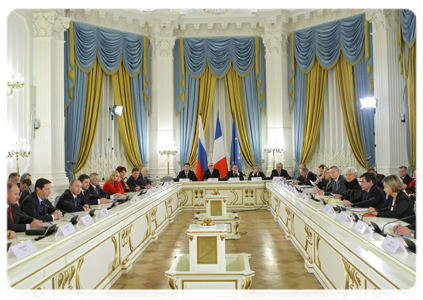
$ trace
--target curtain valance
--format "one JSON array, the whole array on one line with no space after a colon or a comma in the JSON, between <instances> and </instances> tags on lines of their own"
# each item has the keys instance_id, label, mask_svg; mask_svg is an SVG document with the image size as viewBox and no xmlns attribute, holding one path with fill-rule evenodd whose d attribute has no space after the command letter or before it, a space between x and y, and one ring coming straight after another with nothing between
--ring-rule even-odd
<instances>
[{"instance_id":1,"label":"curtain valance","mask_svg":"<svg viewBox=\"0 0 423 300\"><path fill-rule=\"evenodd\" d=\"M400 29L402 32L402 37L406 44L408 48L411 48L415 41L416 35L416 16L411 10L403 9L401 10L400 11Z\"/></svg>"},{"instance_id":2,"label":"curtain valance","mask_svg":"<svg viewBox=\"0 0 423 300\"><path fill-rule=\"evenodd\" d=\"M354 65L359 61L365 48L365 31L364 24L365 22L364 15L360 15L349 18L298 31L294 33L294 52L295 58L302 72L307 73L311 69L316 55L323 68L328 69L332 68L337 61L341 49L347 60Z\"/></svg>"},{"instance_id":3,"label":"curtain valance","mask_svg":"<svg viewBox=\"0 0 423 300\"><path fill-rule=\"evenodd\" d=\"M248 37L246 38L200 38L184 39L184 58L187 69L191 76L198 79L204 71L205 67L208 61L211 72L219 78L222 78L227 72L232 61L237 72L240 76L244 76L248 75L255 62L256 56L255 37Z\"/></svg>"},{"instance_id":4,"label":"curtain valance","mask_svg":"<svg viewBox=\"0 0 423 300\"><path fill-rule=\"evenodd\" d=\"M108 74L112 75L118 71L122 58L123 58L125 66L130 76L134 77L138 75L141 69L143 63L144 37L134 34L116 31L109 29L95 27L85 24L73 22L74 33L75 57L77 62L81 70L88 73L92 68L97 54L103 70Z\"/></svg>"}]
</instances>

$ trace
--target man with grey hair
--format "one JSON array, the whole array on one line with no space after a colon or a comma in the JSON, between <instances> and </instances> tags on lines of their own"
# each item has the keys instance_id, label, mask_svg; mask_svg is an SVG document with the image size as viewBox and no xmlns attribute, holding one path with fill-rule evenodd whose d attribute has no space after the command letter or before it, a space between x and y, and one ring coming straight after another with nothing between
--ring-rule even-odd
<instances>
[{"instance_id":1,"label":"man with grey hair","mask_svg":"<svg viewBox=\"0 0 423 300\"><path fill-rule=\"evenodd\" d=\"M16 172L13 172L9 174L8 179L9 182L16 184L19 182L20 174Z\"/></svg>"},{"instance_id":2,"label":"man with grey hair","mask_svg":"<svg viewBox=\"0 0 423 300\"><path fill-rule=\"evenodd\" d=\"M20 184L24 179L27 179L32 180L31 175L32 174L27 173L23 173L20 178L20 182L19 181L18 186L20 186ZM29 187L29 189L31 193L35 191L35 187L34 184L31 184Z\"/></svg>"},{"instance_id":3,"label":"man with grey hair","mask_svg":"<svg viewBox=\"0 0 423 300\"><path fill-rule=\"evenodd\" d=\"M249 175L248 180L251 180L252 177L261 177L262 179L262 181L265 177L264 173L260 171L260 165L256 164L256 166L255 164L253 170Z\"/></svg>"},{"instance_id":4,"label":"man with grey hair","mask_svg":"<svg viewBox=\"0 0 423 300\"><path fill-rule=\"evenodd\" d=\"M345 200L351 200L360 197L362 192L362 189L357 179L358 174L358 170L354 167L347 167L344 171L344 173L346 178L345 187L346 191L341 194L335 194L335 198Z\"/></svg>"},{"instance_id":5,"label":"man with grey hair","mask_svg":"<svg viewBox=\"0 0 423 300\"><path fill-rule=\"evenodd\" d=\"M291 179L291 177L285 169L283 169L283 166L281 162L280 162L276 164L276 169L272 170L272 172L270 178L273 179L273 177L282 177L286 179Z\"/></svg>"},{"instance_id":6,"label":"man with grey hair","mask_svg":"<svg viewBox=\"0 0 423 300\"><path fill-rule=\"evenodd\" d=\"M332 180L331 184L325 189L323 190L319 190L318 193L320 195L326 195L341 194L345 192L346 186L345 187L346 178L342 175L340 173L340 169L336 166L331 166L329 169L330 177L331 175Z\"/></svg>"},{"instance_id":7,"label":"man with grey hair","mask_svg":"<svg viewBox=\"0 0 423 300\"><path fill-rule=\"evenodd\" d=\"M108 199L110 198L110 194L108 194L102 190L102 189L100 186L100 181L99 174L94 172L93 172L89 175L90 179L90 184L89 189L90 197L95 198L93 197L97 197L97 199ZM103 200L103 202L105 202L106 203L107 202Z\"/></svg>"},{"instance_id":8,"label":"man with grey hair","mask_svg":"<svg viewBox=\"0 0 423 300\"><path fill-rule=\"evenodd\" d=\"M141 173L139 177L138 178L138 183L141 188L146 188L144 189L150 188L153 184L153 186L157 185L157 183L150 180L148 178L149 169L147 167L143 167L141 171Z\"/></svg>"}]
</instances>

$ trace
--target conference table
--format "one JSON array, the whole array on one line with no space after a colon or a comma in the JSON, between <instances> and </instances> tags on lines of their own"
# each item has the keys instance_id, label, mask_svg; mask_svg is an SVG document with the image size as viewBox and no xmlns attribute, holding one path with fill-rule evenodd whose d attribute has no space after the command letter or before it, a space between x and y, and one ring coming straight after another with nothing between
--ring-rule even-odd
<instances>
[{"instance_id":1,"label":"conference table","mask_svg":"<svg viewBox=\"0 0 423 300\"><path fill-rule=\"evenodd\" d=\"M386 238L374 232L361 234L354 230L355 222L339 222L337 213L325 214L323 203L300 197L300 193L290 191L280 183L269 181L246 181L191 182L175 183L150 195L140 195L138 201L130 200L105 211L110 204L95 205L96 213L92 218L92 224L84 225L80 220L87 212L78 213L79 223L69 235L52 234L38 241L34 241L35 236L29 236L19 232L13 240L12 247L30 241L35 247L35 252L18 259L9 251L7 261L7 279L10 286L16 289L109 289L121 275L130 272L132 265L148 246L159 238L161 233L181 210L191 210L194 214L199 211L205 211L206 197L214 191L227 195L227 211L269 209L275 221L280 224L281 232L294 246L304 260L304 266L307 271L314 274L325 289L409 289L416 283L416 255L407 249L390 254L381 246ZM380 227L394 219L374 218L362 218L366 222L375 221ZM71 215L66 214L63 219L54 221L58 226L68 226ZM403 240L391 232L395 222L384 229L397 239ZM238 232L240 224L236 224L227 230Z\"/></svg>"}]
</instances>

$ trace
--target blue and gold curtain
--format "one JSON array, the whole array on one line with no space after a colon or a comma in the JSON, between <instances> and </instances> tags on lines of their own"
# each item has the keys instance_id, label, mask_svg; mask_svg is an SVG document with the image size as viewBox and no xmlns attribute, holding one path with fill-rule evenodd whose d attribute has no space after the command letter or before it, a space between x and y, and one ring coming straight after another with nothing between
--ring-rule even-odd
<instances>
[{"instance_id":1,"label":"blue and gold curtain","mask_svg":"<svg viewBox=\"0 0 423 300\"><path fill-rule=\"evenodd\" d=\"M373 83L370 74L372 73L370 51L369 27L364 15L349 18L298 31L291 34L290 73L290 94L294 116L294 148L296 164L307 163L313 155L319 134L324 92L327 74L324 70L329 70L338 64L341 56L345 58L343 67L337 68L338 88L339 84L346 85L339 89L343 110L344 123L351 148L357 161L362 167L367 168L371 162L366 163L365 158L368 153L374 160L374 138L372 129L361 126L360 121L362 114L358 111L360 106L360 96L372 93ZM356 66L364 57L359 74L360 90L356 85L358 75L355 71ZM363 87L363 81L370 87L366 91ZM374 124L373 118L368 117L370 123ZM342 80L347 77L352 78L352 81ZM353 67L354 71L348 67ZM313 114L311 110L316 110Z\"/></svg>"},{"instance_id":2,"label":"blue and gold curtain","mask_svg":"<svg viewBox=\"0 0 423 300\"><path fill-rule=\"evenodd\" d=\"M412 11L404 9L406 10L399 10L399 37L398 41L400 54L399 55L399 60L401 68L401 74L403 79L404 97L406 115L407 145L410 170L413 171L416 167L416 16Z\"/></svg>"},{"instance_id":3,"label":"blue and gold curtain","mask_svg":"<svg viewBox=\"0 0 423 300\"><path fill-rule=\"evenodd\" d=\"M209 125L214 90L211 85L215 84L216 79L225 78L230 107L239 131L241 149L241 153L248 165L253 166L256 162L261 163L261 112L265 110L265 96L263 52L263 45L260 38L211 38L209 39L180 39L176 41L176 60L175 64L176 76L176 114L180 119L180 153L181 165L185 162L194 163L197 151L196 147L198 136L198 127L196 123L200 114L204 124L205 134Z\"/></svg>"},{"instance_id":4,"label":"blue and gold curtain","mask_svg":"<svg viewBox=\"0 0 423 300\"><path fill-rule=\"evenodd\" d=\"M67 174L70 178L84 167L87 157L91 150L97 127L98 116L101 98L103 73L110 75L119 88L119 103L125 103L123 115L118 117L119 131L124 145L125 153L132 166L142 167L146 162L147 148L146 126L150 108L149 97L149 86L148 41L146 37L128 33L119 32L114 30L94 27L89 25L71 22L70 29L66 32L65 55L65 135L66 143L65 150L66 162L76 162L76 164L66 163Z\"/></svg>"}]
</instances>

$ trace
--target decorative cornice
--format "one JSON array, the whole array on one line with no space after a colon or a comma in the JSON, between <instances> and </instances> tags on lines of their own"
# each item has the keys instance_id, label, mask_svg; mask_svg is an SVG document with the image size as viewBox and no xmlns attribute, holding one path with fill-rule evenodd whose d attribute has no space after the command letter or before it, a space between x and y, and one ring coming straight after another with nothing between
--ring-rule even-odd
<instances>
[{"instance_id":1,"label":"decorative cornice","mask_svg":"<svg viewBox=\"0 0 423 300\"><path fill-rule=\"evenodd\" d=\"M173 50L176 38L177 37L171 37L153 36L151 39L151 50L152 58L159 57L173 57Z\"/></svg>"},{"instance_id":2,"label":"decorative cornice","mask_svg":"<svg viewBox=\"0 0 423 300\"><path fill-rule=\"evenodd\" d=\"M385 30L398 30L398 10L384 9L380 9L376 10L372 10L367 12L366 15L367 20L371 22L373 26L373 33L376 33L381 32Z\"/></svg>"},{"instance_id":3,"label":"decorative cornice","mask_svg":"<svg viewBox=\"0 0 423 300\"><path fill-rule=\"evenodd\" d=\"M288 39L289 35L285 33L281 33L277 35L271 35L273 34L265 35L267 34L262 35L264 47L266 52L265 56L267 57L267 55L272 54L277 54L288 55L289 47Z\"/></svg>"},{"instance_id":4,"label":"decorative cornice","mask_svg":"<svg viewBox=\"0 0 423 300\"><path fill-rule=\"evenodd\" d=\"M64 40L64 31L69 27L71 19L64 17L60 15L55 11L50 11L48 12L41 12L33 13L33 19L34 37L51 37L58 40Z\"/></svg>"}]
</instances>

